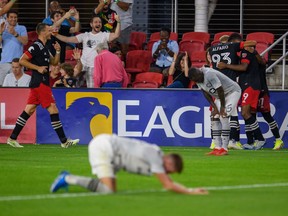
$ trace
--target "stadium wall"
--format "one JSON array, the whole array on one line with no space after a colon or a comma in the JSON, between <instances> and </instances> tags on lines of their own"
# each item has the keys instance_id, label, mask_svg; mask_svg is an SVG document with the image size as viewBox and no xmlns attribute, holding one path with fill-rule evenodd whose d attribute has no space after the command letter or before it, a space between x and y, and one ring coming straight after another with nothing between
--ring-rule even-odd
<instances>
[{"instance_id":1,"label":"stadium wall","mask_svg":"<svg viewBox=\"0 0 288 216\"><path fill-rule=\"evenodd\" d=\"M115 133L121 136L137 138L155 143L161 146L209 146L210 142L210 128L209 107L200 90L136 89L66 89L58 88L52 90L56 100L62 122L67 136L73 138L80 138L80 144L88 144L92 137L98 134L105 133ZM0 88L1 118L1 130L0 143L5 143L7 138L11 132L18 116L22 111L25 106L29 90L30 89ZM59 142L57 135L51 126L49 113L40 106L36 109L36 114L28 122L25 128L19 137L19 142L24 143L51 144L58 144ZM281 136L286 144L288 140L286 131L288 130L288 105L284 99L288 97L288 92L284 91L273 91L271 94L271 102L272 114L279 125ZM267 147L272 147L274 140L273 136L260 113L258 116L259 123L265 138L267 139ZM240 117L242 143L245 143L244 122Z\"/></svg>"}]
</instances>

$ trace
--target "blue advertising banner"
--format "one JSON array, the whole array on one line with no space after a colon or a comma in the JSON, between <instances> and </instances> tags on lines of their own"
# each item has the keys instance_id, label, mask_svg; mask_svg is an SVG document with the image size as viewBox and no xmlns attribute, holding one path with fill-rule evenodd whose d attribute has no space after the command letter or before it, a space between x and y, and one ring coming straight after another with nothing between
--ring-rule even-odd
<instances>
[{"instance_id":1,"label":"blue advertising banner","mask_svg":"<svg viewBox=\"0 0 288 216\"><path fill-rule=\"evenodd\" d=\"M98 134L105 133L115 133L120 136L137 138L158 144L162 146L209 146L211 141L210 134L210 117L209 104L205 99L201 91L197 90L137 89L69 89L61 88L53 90L62 123L67 137L76 138L80 138L80 144L88 144L92 137ZM288 97L287 92L271 92L271 110L272 114L279 125L281 135L283 136L283 141L287 143L288 139L284 136L287 129L288 121L287 113L288 106L283 99ZM52 129L48 112L39 106L37 109L37 143L47 143L56 144L60 142L54 130ZM262 131L267 141L267 147L272 147L274 140L273 135L270 131L268 125L259 113L258 120ZM241 142L245 143L244 121L239 116L241 127Z\"/></svg>"}]
</instances>

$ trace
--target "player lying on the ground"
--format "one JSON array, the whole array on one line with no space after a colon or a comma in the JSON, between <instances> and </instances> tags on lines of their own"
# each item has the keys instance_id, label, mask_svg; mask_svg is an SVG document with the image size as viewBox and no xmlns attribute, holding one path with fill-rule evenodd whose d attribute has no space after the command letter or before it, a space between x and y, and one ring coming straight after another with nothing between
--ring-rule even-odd
<instances>
[{"instance_id":1,"label":"player lying on the ground","mask_svg":"<svg viewBox=\"0 0 288 216\"><path fill-rule=\"evenodd\" d=\"M111 193L116 192L116 181L115 174L121 169L125 170L129 172L144 175L150 175L154 174L162 184L165 189L184 194L209 194L205 189L197 188L188 188L172 181L168 174L177 172L181 173L183 166L183 162L181 156L177 154L168 154L164 155L160 148L156 145L139 140L119 137L116 135L101 134L93 138L88 147L89 159L92 171L99 178L93 178L73 175L65 171L58 176L51 186L50 191L55 193L58 189L72 185L76 185L81 186L93 192L106 193Z\"/></svg>"}]
</instances>

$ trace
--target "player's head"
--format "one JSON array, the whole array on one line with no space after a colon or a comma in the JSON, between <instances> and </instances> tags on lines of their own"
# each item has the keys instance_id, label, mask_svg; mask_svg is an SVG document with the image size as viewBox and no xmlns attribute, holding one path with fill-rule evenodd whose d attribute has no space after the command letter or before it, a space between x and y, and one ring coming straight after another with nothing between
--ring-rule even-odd
<instances>
[{"instance_id":1,"label":"player's head","mask_svg":"<svg viewBox=\"0 0 288 216\"><path fill-rule=\"evenodd\" d=\"M204 81L204 75L203 73L199 68L191 67L188 72L188 78L192 81L196 82L201 83Z\"/></svg>"},{"instance_id":2,"label":"player's head","mask_svg":"<svg viewBox=\"0 0 288 216\"><path fill-rule=\"evenodd\" d=\"M233 33L229 36L228 41L229 42L241 42L243 40L242 36L238 33Z\"/></svg>"},{"instance_id":3,"label":"player's head","mask_svg":"<svg viewBox=\"0 0 288 216\"><path fill-rule=\"evenodd\" d=\"M47 33L45 32L49 30L49 26L47 24L43 23L38 23L36 27L36 33L39 35Z\"/></svg>"},{"instance_id":4,"label":"player's head","mask_svg":"<svg viewBox=\"0 0 288 216\"><path fill-rule=\"evenodd\" d=\"M229 35L222 35L219 39L220 43L227 43L229 38Z\"/></svg>"},{"instance_id":5,"label":"player's head","mask_svg":"<svg viewBox=\"0 0 288 216\"><path fill-rule=\"evenodd\" d=\"M166 172L169 173L181 173L183 169L183 162L182 158L179 154L171 153L170 154L166 154L163 158L163 164Z\"/></svg>"}]
</instances>

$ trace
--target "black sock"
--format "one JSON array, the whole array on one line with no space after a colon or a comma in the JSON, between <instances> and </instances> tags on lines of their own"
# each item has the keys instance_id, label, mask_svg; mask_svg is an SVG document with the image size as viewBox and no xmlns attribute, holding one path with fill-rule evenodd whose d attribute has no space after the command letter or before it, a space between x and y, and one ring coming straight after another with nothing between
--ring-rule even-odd
<instances>
[{"instance_id":1,"label":"black sock","mask_svg":"<svg viewBox=\"0 0 288 216\"><path fill-rule=\"evenodd\" d=\"M247 138L247 144L251 144L250 145L254 143L254 139L253 134L254 136L252 129L251 131L251 126L248 124L246 120L245 121L245 131Z\"/></svg>"},{"instance_id":2,"label":"black sock","mask_svg":"<svg viewBox=\"0 0 288 216\"><path fill-rule=\"evenodd\" d=\"M266 112L268 113L262 113L262 115L267 123L268 123L271 131L276 139L280 138L279 129L277 124L273 117L272 117L270 112Z\"/></svg>"},{"instance_id":3,"label":"black sock","mask_svg":"<svg viewBox=\"0 0 288 216\"><path fill-rule=\"evenodd\" d=\"M62 124L59 118L59 114L51 114L50 116L51 120L51 124L53 128L56 132L61 142L61 143L65 143L67 140L66 136L64 132Z\"/></svg>"},{"instance_id":4,"label":"black sock","mask_svg":"<svg viewBox=\"0 0 288 216\"><path fill-rule=\"evenodd\" d=\"M251 129L251 130L254 134L255 139L260 141L264 141L265 140L263 136L259 126L258 123L257 119L253 116L252 116L248 119L244 121L248 122L246 123L250 125Z\"/></svg>"},{"instance_id":5,"label":"black sock","mask_svg":"<svg viewBox=\"0 0 288 216\"><path fill-rule=\"evenodd\" d=\"M29 113L28 115L24 110L19 117L17 119L15 127L10 137L12 139L16 140L18 136L22 130L25 125L27 121L30 117Z\"/></svg>"},{"instance_id":6,"label":"black sock","mask_svg":"<svg viewBox=\"0 0 288 216\"><path fill-rule=\"evenodd\" d=\"M240 139L240 127L238 119L238 116L231 116L230 119L230 140L232 140L232 139L236 141L239 141Z\"/></svg>"}]
</instances>

